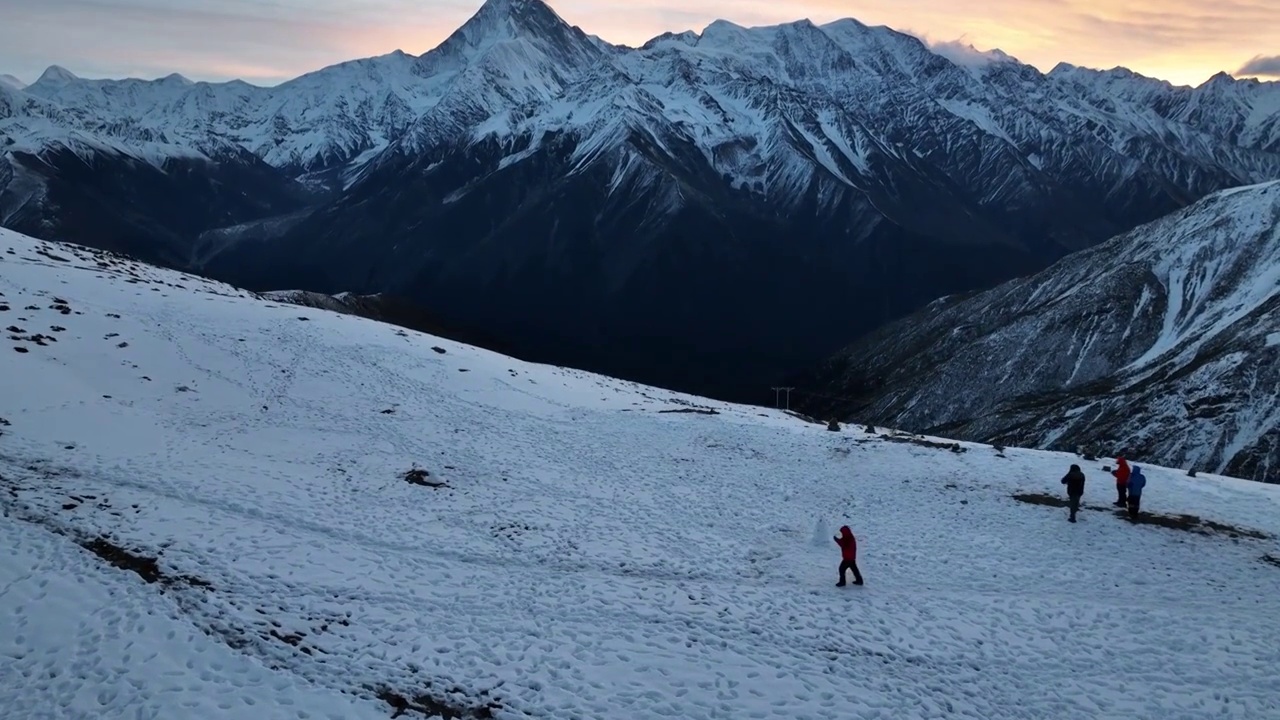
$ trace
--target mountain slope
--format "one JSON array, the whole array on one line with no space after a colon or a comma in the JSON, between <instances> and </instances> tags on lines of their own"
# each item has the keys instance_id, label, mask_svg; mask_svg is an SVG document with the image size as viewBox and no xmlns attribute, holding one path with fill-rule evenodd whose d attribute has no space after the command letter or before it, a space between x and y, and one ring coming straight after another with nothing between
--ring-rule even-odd
<instances>
[{"instance_id":1,"label":"mountain slope","mask_svg":"<svg viewBox=\"0 0 1280 720\"><path fill-rule=\"evenodd\" d=\"M1192 207L1062 261L1046 271L973 296L944 299L857 342L806 384L818 389L807 409L971 439L1053 448L1093 447L1103 452L1129 452L1174 465L1217 471L1280 483L1280 302L1280 182L1214 194Z\"/></svg>"},{"instance_id":2,"label":"mountain slope","mask_svg":"<svg viewBox=\"0 0 1280 720\"><path fill-rule=\"evenodd\" d=\"M473 328L461 327L451 325L419 307L406 301L384 295L374 295L362 296L345 293L330 295L305 291L274 291L261 294L266 299L311 308L352 315L400 327L499 352L504 350L502 340Z\"/></svg>"},{"instance_id":3,"label":"mountain slope","mask_svg":"<svg viewBox=\"0 0 1280 720\"><path fill-rule=\"evenodd\" d=\"M426 308L452 325L491 329L525 357L590 368L718 396L760 400L771 381L834 353L841 344L942 295L990 287L1185 206L1215 190L1280 178L1275 119L1280 84L1217 79L1199 88L1179 88L1121 71L1100 73L1064 67L1046 75L1003 55L984 65L956 64L909 35L848 20L819 26L807 21L756 29L716 21L700 33L666 34L638 48L613 47L564 22L541 0L491 0L441 45L418 58L399 53L327 68L274 88L193 83L175 75L158 81L85 81L57 67L21 92L0 134L82 147L31 129L49 127L145 158L162 173L175 155L200 164L199 179L234 168L234 176L194 185L156 187L154 207L214 208L216 212L183 212L191 227L149 214L146 192L96 198L117 185L108 173L55 173L87 187L88 198L54 192L31 151L0 184L0 206L21 206L3 222L38 235L122 248L257 289L300 288L328 293L395 294ZM153 252L139 229L125 242L102 242L88 220L61 228L71 204L130 229L156 225Z\"/></svg>"},{"instance_id":4,"label":"mountain slope","mask_svg":"<svg viewBox=\"0 0 1280 720\"><path fill-rule=\"evenodd\" d=\"M0 84L0 224L44 237L82 242L177 267L191 267L196 237L206 230L298 209L315 200L310 192L245 148L214 135L192 143L176 144L163 130L141 127L121 119L110 132L102 132L105 121L85 107L71 108ZM80 81L50 71L32 89L55 82L71 86ZM139 89L156 90L150 84L134 82Z\"/></svg>"},{"instance_id":5,"label":"mountain slope","mask_svg":"<svg viewBox=\"0 0 1280 720\"><path fill-rule=\"evenodd\" d=\"M1278 550L1280 488L1148 467L1147 512L1191 513L1245 532L1239 536L1126 523L1104 506L1111 493L1099 465L1069 455L961 444L958 452L915 444L901 435L829 432L779 412L710 401L510 358L358 318L262 300L223 285L71 246L38 242L0 231L0 293L6 322L21 323L0 353L0 375L23 382L5 385L0 441L0 610L12 631L0 636L0 701L55 717L116 716L143 711L161 716L387 718L397 704L460 717L706 718L785 714L794 717L946 715L1001 720L1031 717L1262 718L1280 713L1273 673L1280 623L1269 602L1280 590L1280 570L1259 559ZM1073 526L1061 510L1016 502L1011 492L1061 492L1058 480L1071 462L1085 467L1087 508ZM838 551L830 537L845 522L857 533L864 587L833 588ZM430 472L419 486L401 478L414 464Z\"/></svg>"}]
</instances>

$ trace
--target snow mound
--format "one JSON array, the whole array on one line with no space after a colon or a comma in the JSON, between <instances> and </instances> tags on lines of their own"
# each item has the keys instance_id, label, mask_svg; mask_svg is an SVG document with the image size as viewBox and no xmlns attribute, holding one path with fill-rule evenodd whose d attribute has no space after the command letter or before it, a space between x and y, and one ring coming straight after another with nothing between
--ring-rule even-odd
<instances>
[{"instance_id":1,"label":"snow mound","mask_svg":"<svg viewBox=\"0 0 1280 720\"><path fill-rule=\"evenodd\" d=\"M708 401L584 373L537 365L347 315L298 307L122 258L0 231L0 319L8 328L0 355L0 396L0 543L0 614L8 623L0 641L0 703L57 717L107 717L139 712L167 717L388 717L392 705L476 717L669 717L1260 718L1280 714L1274 666L1280 641L1280 570L1260 559L1278 554L1280 488L1146 466L1148 511L1191 514L1256 533L1195 533L1123 522L1106 507L1112 491L1101 463L1067 456L808 424L782 412ZM1075 462L1090 478L1081 523L1067 524L1064 511L1014 500L1013 493L1061 494L1058 479ZM834 588L838 549L814 534L843 524L855 528L866 587Z\"/></svg>"}]
</instances>

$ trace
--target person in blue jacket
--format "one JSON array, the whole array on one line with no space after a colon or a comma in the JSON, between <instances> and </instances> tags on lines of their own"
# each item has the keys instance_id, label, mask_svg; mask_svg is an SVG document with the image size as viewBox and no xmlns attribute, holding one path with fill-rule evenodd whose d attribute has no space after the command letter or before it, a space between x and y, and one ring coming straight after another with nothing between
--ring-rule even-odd
<instances>
[{"instance_id":1,"label":"person in blue jacket","mask_svg":"<svg viewBox=\"0 0 1280 720\"><path fill-rule=\"evenodd\" d=\"M1133 465L1131 474L1128 480L1127 489L1128 489L1127 502L1129 517L1130 520L1136 522L1139 516L1141 498L1146 482L1146 478L1142 473L1141 468Z\"/></svg>"}]
</instances>

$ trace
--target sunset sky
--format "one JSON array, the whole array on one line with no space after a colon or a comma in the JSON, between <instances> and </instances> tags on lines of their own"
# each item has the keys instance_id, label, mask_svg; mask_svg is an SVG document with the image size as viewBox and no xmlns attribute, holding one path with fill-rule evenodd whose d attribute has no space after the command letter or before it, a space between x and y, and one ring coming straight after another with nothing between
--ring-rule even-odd
<instances>
[{"instance_id":1,"label":"sunset sky","mask_svg":"<svg viewBox=\"0 0 1280 720\"><path fill-rule=\"evenodd\" d=\"M1046 71L1060 61L1104 69L1119 65L1180 84L1198 84L1222 69L1240 76L1280 79L1280 0L801 0L786 3L773 0L718 1L632 0L625 3L596 0L553 0L550 4L565 20L611 42L635 46L665 31L700 30L719 17L747 26L781 23L807 17L818 23L848 17L909 32L936 44L959 40L983 50L997 48ZM237 77L259 84L273 84L335 62L401 50L417 55L435 46L479 8L480 0L0 0L0 70L31 83L48 65L59 64L84 77L158 77L177 71L195 80L222 80Z\"/></svg>"}]
</instances>

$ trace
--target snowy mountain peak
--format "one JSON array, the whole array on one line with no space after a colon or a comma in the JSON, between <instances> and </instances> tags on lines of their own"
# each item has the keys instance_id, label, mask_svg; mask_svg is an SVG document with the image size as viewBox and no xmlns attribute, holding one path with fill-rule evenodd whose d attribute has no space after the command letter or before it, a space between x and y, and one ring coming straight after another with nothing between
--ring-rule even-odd
<instances>
[{"instance_id":1,"label":"snowy mountain peak","mask_svg":"<svg viewBox=\"0 0 1280 720\"><path fill-rule=\"evenodd\" d=\"M1017 59L998 49L994 49L986 51L979 50L971 44L960 41L938 43L929 45L929 49L934 53L949 60L956 65L972 70L978 70L998 64L1009 64L1018 63Z\"/></svg>"},{"instance_id":2,"label":"snowy mountain peak","mask_svg":"<svg viewBox=\"0 0 1280 720\"><path fill-rule=\"evenodd\" d=\"M780 27L787 30L798 31L803 31L818 30L817 26L808 18L802 18L802 19L788 23L783 23Z\"/></svg>"},{"instance_id":3,"label":"snowy mountain peak","mask_svg":"<svg viewBox=\"0 0 1280 720\"><path fill-rule=\"evenodd\" d=\"M651 39L638 48L642 51L649 51L661 44L670 42L675 43L679 43L691 46L696 45L700 37L699 34L693 31L684 31L679 33L671 32L663 33Z\"/></svg>"},{"instance_id":4,"label":"snowy mountain peak","mask_svg":"<svg viewBox=\"0 0 1280 720\"><path fill-rule=\"evenodd\" d=\"M852 32L866 32L872 30L871 26L865 24L855 18L842 18L823 25L822 28L828 30L837 30L841 29ZM883 29L885 27L879 26Z\"/></svg>"},{"instance_id":5,"label":"snowy mountain peak","mask_svg":"<svg viewBox=\"0 0 1280 720\"><path fill-rule=\"evenodd\" d=\"M496 12L517 17L527 16L532 17L549 15L559 17L544 0L487 0L482 6L482 11L487 9L491 12Z\"/></svg>"},{"instance_id":6,"label":"snowy mountain peak","mask_svg":"<svg viewBox=\"0 0 1280 720\"><path fill-rule=\"evenodd\" d=\"M1228 73L1224 72L1219 72L1200 85L1196 90L1200 93L1221 99L1230 98L1239 98L1251 95L1259 91L1268 92L1280 88L1280 84L1274 83L1261 83L1252 79L1242 79L1238 80ZM1273 116L1280 114L1280 103L1271 103L1263 111Z\"/></svg>"},{"instance_id":7,"label":"snowy mountain peak","mask_svg":"<svg viewBox=\"0 0 1280 720\"><path fill-rule=\"evenodd\" d=\"M473 16L447 40L446 45L455 38L464 40L473 47L489 41L553 34L569 30L570 26L545 3L540 0L487 0Z\"/></svg>"},{"instance_id":8,"label":"snowy mountain peak","mask_svg":"<svg viewBox=\"0 0 1280 720\"><path fill-rule=\"evenodd\" d=\"M725 36L735 36L746 32L747 28L727 20L722 19L718 19L706 26L701 35L704 40L710 37Z\"/></svg>"},{"instance_id":9,"label":"snowy mountain peak","mask_svg":"<svg viewBox=\"0 0 1280 720\"><path fill-rule=\"evenodd\" d=\"M549 93L559 93L563 81L597 67L608 50L607 44L587 36L582 30L567 23L541 0L488 0L473 16L439 46L420 57L416 72L424 77L448 78L467 68L472 79L459 86L464 96L476 92L489 97L513 98L549 97ZM497 107L473 97L471 101L459 101L473 108L485 107L497 114ZM453 125L454 121L445 118L438 123L428 118L427 124ZM441 87L452 85L452 81L445 81ZM451 107L447 101L440 109Z\"/></svg>"},{"instance_id":10,"label":"snowy mountain peak","mask_svg":"<svg viewBox=\"0 0 1280 720\"><path fill-rule=\"evenodd\" d=\"M83 80L56 64L25 92L72 111L78 130L113 136L108 140L157 156L204 148L209 133L233 140L272 166L294 174L338 170L348 178L416 127L430 130L420 139L485 135L489 127L507 126L507 112L550 112L556 118L535 120L565 125L568 118L595 118L596 94L619 95L623 85L600 82L587 91L569 91L586 78L613 77L621 84L635 83L661 98L648 112L656 123L689 122L708 143L728 142L750 128L776 127L757 115L769 87L790 86L809 95L808 108L835 102L831 111L860 118L852 127L876 128L924 115L900 110L929 97L946 100L946 113L984 129L1008 143L1008 128L1024 128L1018 147L1037 147L1032 165L1043 161L1044 126L1077 130L1080 118L1102 112L1107 125L1123 125L1149 111L1162 116L1113 129L1117 136L1144 135L1154 126L1179 155L1189 148L1206 153L1196 128L1166 127L1167 122L1209 125L1228 142L1269 151L1280 146L1280 128L1270 99L1215 98L1194 108L1185 97L1161 97L1166 85L1133 79L1127 87L1109 87L1121 76L1061 64L1053 74L1071 73L1072 87L1045 88L1044 77L999 50L980 51L960 41L930 46L911 35L845 18L819 27L807 20L767 27L745 27L726 20L713 21L700 33L663 34L638 49L611 46L568 24L543 0L488 0L438 48L416 57L400 52L332 66L269 89L238 83L192 83L177 73L155 81ZM1210 150L1234 181L1265 179L1258 160ZM852 157L900 142L882 137L839 140ZM1143 158L1144 163L1173 175L1222 174L1170 167L1168 157ZM1027 100L1045 91L1060 96L1048 107ZM883 99L850 109L849 94ZM1138 107L1118 114L1107 108L1115 100ZM732 86L743 77L767 81L753 88ZM1060 118L1047 118L1047 107L1071 108ZM155 152L158 137L178 149ZM972 78L962 78L946 62L965 69ZM683 78L678 86L668 86L668 77Z\"/></svg>"},{"instance_id":11,"label":"snowy mountain peak","mask_svg":"<svg viewBox=\"0 0 1280 720\"><path fill-rule=\"evenodd\" d=\"M16 90L24 90L27 85L14 76L7 74L0 74L0 86L7 87Z\"/></svg>"},{"instance_id":12,"label":"snowy mountain peak","mask_svg":"<svg viewBox=\"0 0 1280 720\"><path fill-rule=\"evenodd\" d=\"M37 81L32 85L44 85L48 86L61 85L72 83L80 79L80 78L65 68L58 65L53 65L46 69Z\"/></svg>"}]
</instances>

